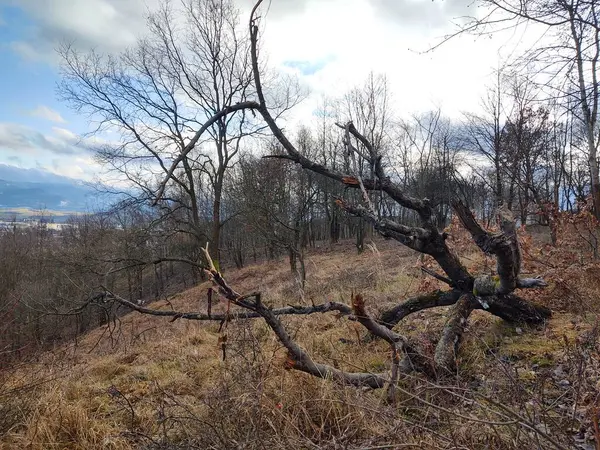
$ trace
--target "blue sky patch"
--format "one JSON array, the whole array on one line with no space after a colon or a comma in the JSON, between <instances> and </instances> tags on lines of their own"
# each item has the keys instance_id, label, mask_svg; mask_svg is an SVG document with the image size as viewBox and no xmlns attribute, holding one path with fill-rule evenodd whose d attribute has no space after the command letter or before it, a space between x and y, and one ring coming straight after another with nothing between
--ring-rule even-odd
<instances>
[{"instance_id":1,"label":"blue sky patch","mask_svg":"<svg viewBox=\"0 0 600 450\"><path fill-rule=\"evenodd\" d=\"M299 71L303 75L308 76L313 75L322 70L330 63L334 61L335 57L332 55L327 56L327 57L316 60L296 60L284 61L283 64L286 67L294 69Z\"/></svg>"}]
</instances>

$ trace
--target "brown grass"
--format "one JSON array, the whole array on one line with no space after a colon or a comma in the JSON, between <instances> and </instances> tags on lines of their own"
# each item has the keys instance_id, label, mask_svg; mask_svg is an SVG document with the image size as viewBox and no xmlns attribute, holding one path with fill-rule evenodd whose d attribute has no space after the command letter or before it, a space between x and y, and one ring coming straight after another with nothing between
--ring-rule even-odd
<instances>
[{"instance_id":1,"label":"brown grass","mask_svg":"<svg viewBox=\"0 0 600 450\"><path fill-rule=\"evenodd\" d=\"M137 314L126 315L107 332L105 327L96 329L77 341L40 355L38 360L16 368L0 382L4 394L0 400L14 416L2 431L1 449L260 448L496 448L501 449L552 448L548 441L521 424L493 425L507 420L497 401L563 443L574 436L573 427L585 427L584 438L589 437L592 406L597 402L599 365L594 315L582 314L577 297L560 299L565 306L544 329L522 329L510 326L483 312L473 313L459 359L460 377L441 387L419 377L405 377L400 384L395 406L387 403L382 392L349 388L284 369L285 353L263 321L229 323L226 332L228 336L227 359L222 361L217 324L165 320ZM305 301L349 300L352 291L362 291L372 312L418 291L423 281L415 254L392 242L379 240L359 256L350 244L338 245L334 251L310 254L307 263L308 278ZM287 328L315 359L344 369L379 372L388 368L388 347L379 341L364 342L364 331L355 323L332 315L285 318ZM262 290L264 301L275 306L300 303L301 298L285 260L269 262L226 273L229 283L241 292ZM399 331L416 339L424 351L432 353L447 312L443 308L415 314L398 326ZM206 283L154 304L156 308L172 308L185 311L206 309ZM468 266L477 267L484 258L471 248L464 260ZM585 289L597 293L600 283Z\"/></svg>"}]
</instances>

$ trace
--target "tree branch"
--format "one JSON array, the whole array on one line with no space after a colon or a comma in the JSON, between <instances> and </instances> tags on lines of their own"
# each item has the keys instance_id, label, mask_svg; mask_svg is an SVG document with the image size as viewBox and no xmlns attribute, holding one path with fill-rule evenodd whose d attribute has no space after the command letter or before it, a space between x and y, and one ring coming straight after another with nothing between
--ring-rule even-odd
<instances>
[{"instance_id":1,"label":"tree branch","mask_svg":"<svg viewBox=\"0 0 600 450\"><path fill-rule=\"evenodd\" d=\"M179 165L195 147L200 138L208 128L224 117L234 112L249 109L259 109L260 105L254 101L245 101L224 108L206 121L181 151L179 155L172 163L158 189L153 204L154 207L164 194L168 180L172 178L173 174Z\"/></svg>"},{"instance_id":2,"label":"tree branch","mask_svg":"<svg viewBox=\"0 0 600 450\"><path fill-rule=\"evenodd\" d=\"M392 328L410 314L426 309L452 305L456 303L462 294L460 290L442 291L438 290L430 293L410 298L390 309L383 312L377 320L388 328Z\"/></svg>"},{"instance_id":3,"label":"tree branch","mask_svg":"<svg viewBox=\"0 0 600 450\"><path fill-rule=\"evenodd\" d=\"M496 255L497 262L498 282L483 289L477 289L476 295L483 295L496 294L503 295L514 291L518 286L518 277L521 265L521 257L514 219L511 212L504 207L499 209L499 219L502 233L488 233L479 225L470 209L461 202L455 202L453 206L462 224L472 236L475 242L484 253ZM479 280L475 279L476 286Z\"/></svg>"},{"instance_id":4,"label":"tree branch","mask_svg":"<svg viewBox=\"0 0 600 450\"><path fill-rule=\"evenodd\" d=\"M114 301L133 310L142 314L179 319L203 321L218 321L260 318L263 316L257 312L251 311L244 311L234 312L227 314L207 314L196 312L189 312L162 310L148 308L137 304L115 294L107 290L93 297L93 302L101 302ZM329 302L318 305L312 306L289 306L270 310L275 316L286 315L309 315L317 313L325 313L335 311L339 312L343 315L352 315L352 309L347 305L335 302ZM252 294L246 297L255 296L259 294Z\"/></svg>"},{"instance_id":5,"label":"tree branch","mask_svg":"<svg viewBox=\"0 0 600 450\"><path fill-rule=\"evenodd\" d=\"M439 274L434 271L427 268L423 266L420 267L420 268L422 272L423 272L442 282L447 284L451 287L455 287L454 283L450 279Z\"/></svg>"},{"instance_id":6,"label":"tree branch","mask_svg":"<svg viewBox=\"0 0 600 450\"><path fill-rule=\"evenodd\" d=\"M436 347L434 359L437 368L443 369L450 373L454 373L456 369L456 358L462 337L467 324L467 320L471 313L476 307L477 303L474 299L472 294L462 294L452 309L443 330L440 338Z\"/></svg>"}]
</instances>

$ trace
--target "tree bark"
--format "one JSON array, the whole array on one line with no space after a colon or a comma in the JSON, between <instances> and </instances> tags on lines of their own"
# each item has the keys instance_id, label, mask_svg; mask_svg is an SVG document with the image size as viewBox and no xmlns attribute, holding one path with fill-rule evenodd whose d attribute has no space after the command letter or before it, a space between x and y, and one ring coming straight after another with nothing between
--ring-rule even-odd
<instances>
[{"instance_id":1,"label":"tree bark","mask_svg":"<svg viewBox=\"0 0 600 450\"><path fill-rule=\"evenodd\" d=\"M443 291L438 290L431 293L413 297L394 307L381 313L378 321L388 328L392 328L407 316L413 313L426 309L442 306L447 306L455 304L463 293L459 290Z\"/></svg>"},{"instance_id":2,"label":"tree bark","mask_svg":"<svg viewBox=\"0 0 600 450\"><path fill-rule=\"evenodd\" d=\"M533 325L542 324L549 320L552 314L551 310L543 306L529 302L513 294L502 295L486 297L482 299L487 305L487 307L480 304L476 309L485 309L490 313L510 323L523 323Z\"/></svg>"},{"instance_id":3,"label":"tree bark","mask_svg":"<svg viewBox=\"0 0 600 450\"><path fill-rule=\"evenodd\" d=\"M581 38L577 31L575 12L572 6L568 8L571 34L575 50L575 55L578 78L578 84L580 95L581 106L588 150L588 158L591 180L591 192L593 201L595 218L600 219L600 178L597 155L597 148L594 135L597 122L597 118L598 98L600 95L596 90L598 88L597 83L592 83L593 94L593 108L589 105L585 79L585 70L583 66L583 56L581 44ZM597 76L594 72L593 77Z\"/></svg>"},{"instance_id":4,"label":"tree bark","mask_svg":"<svg viewBox=\"0 0 600 450\"><path fill-rule=\"evenodd\" d=\"M223 183L223 174L221 170L219 170L214 185L214 198L212 216L211 237L209 247L211 255L214 255L215 266L220 270L220 243L221 221L221 203Z\"/></svg>"},{"instance_id":5,"label":"tree bark","mask_svg":"<svg viewBox=\"0 0 600 450\"><path fill-rule=\"evenodd\" d=\"M475 300L471 294L463 294L454 306L445 325L440 338L436 347L434 358L436 368L444 370L451 374L456 372L456 356L458 352L463 333L467 325L467 320L471 313L475 308Z\"/></svg>"}]
</instances>

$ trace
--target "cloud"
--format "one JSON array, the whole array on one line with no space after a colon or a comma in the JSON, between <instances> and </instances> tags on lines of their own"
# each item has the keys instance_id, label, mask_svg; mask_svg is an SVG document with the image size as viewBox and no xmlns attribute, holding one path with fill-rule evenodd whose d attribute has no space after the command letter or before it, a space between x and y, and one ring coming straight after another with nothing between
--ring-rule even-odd
<instances>
[{"instance_id":1,"label":"cloud","mask_svg":"<svg viewBox=\"0 0 600 450\"><path fill-rule=\"evenodd\" d=\"M474 0L369 0L372 5L381 17L402 25L414 27L427 26L433 28L439 28L447 26L454 19L475 14Z\"/></svg>"},{"instance_id":2,"label":"cloud","mask_svg":"<svg viewBox=\"0 0 600 450\"><path fill-rule=\"evenodd\" d=\"M27 61L40 61L52 63L56 60L56 54L53 52L40 51L41 47L45 47L44 43L36 49L35 46L36 44L23 41L14 41L9 44L10 49L14 52L18 54L21 58Z\"/></svg>"},{"instance_id":3,"label":"cloud","mask_svg":"<svg viewBox=\"0 0 600 450\"><path fill-rule=\"evenodd\" d=\"M37 106L37 108L30 112L30 115L36 117L44 119L50 121L58 123L66 123L66 121L60 114L60 113L44 105Z\"/></svg>"},{"instance_id":4,"label":"cloud","mask_svg":"<svg viewBox=\"0 0 600 450\"><path fill-rule=\"evenodd\" d=\"M0 151L10 152L18 154L26 153L33 155L43 155L48 153L58 155L75 155L87 152L85 146L79 145L75 135L63 129L56 129L61 131L57 132L53 135L46 135L29 127L23 125L8 123L0 123ZM70 133L69 137L65 132Z\"/></svg>"},{"instance_id":5,"label":"cloud","mask_svg":"<svg viewBox=\"0 0 600 450\"><path fill-rule=\"evenodd\" d=\"M52 127L52 129L56 135L57 135L65 140L72 142L76 142L78 138L77 135L69 130L62 128L56 127Z\"/></svg>"},{"instance_id":6,"label":"cloud","mask_svg":"<svg viewBox=\"0 0 600 450\"><path fill-rule=\"evenodd\" d=\"M303 13L318 3L328 3L336 0L272 0L264 3L264 10L268 12L268 17L275 19L287 16L291 16ZM256 0L238 0L236 1L242 10L249 13L249 12L256 2Z\"/></svg>"},{"instance_id":7,"label":"cloud","mask_svg":"<svg viewBox=\"0 0 600 450\"><path fill-rule=\"evenodd\" d=\"M467 15L473 15L476 7L470 8L474 4L474 0L363 0L362 2L375 10L381 18L392 21L399 25L415 27L425 26L438 27L444 26L450 20ZM337 0L272 0L267 8L269 17L276 19L299 15L316 8L321 5L329 3L338 3L339 12L346 6ZM254 5L255 0L238 0L239 4L248 10ZM353 3L351 0L343 3Z\"/></svg>"},{"instance_id":8,"label":"cloud","mask_svg":"<svg viewBox=\"0 0 600 450\"><path fill-rule=\"evenodd\" d=\"M335 56L331 55L327 57L315 60L295 60L283 61L283 66L299 71L303 75L308 76L313 75L325 68L327 65L335 60Z\"/></svg>"},{"instance_id":9,"label":"cloud","mask_svg":"<svg viewBox=\"0 0 600 450\"><path fill-rule=\"evenodd\" d=\"M149 9L155 8L160 0L53 0L40 2L39 0L8 0L8 3L23 10L32 22L25 36L11 43L11 48L28 60L57 61L57 56L55 51L61 42L72 43L77 49L86 50L97 47L100 51L113 52L118 51L134 44L145 32L145 17Z\"/></svg>"},{"instance_id":10,"label":"cloud","mask_svg":"<svg viewBox=\"0 0 600 450\"><path fill-rule=\"evenodd\" d=\"M451 19L470 13L470 0L265 0L261 16L269 9L260 38L262 62L269 67L295 73L303 84L312 88L313 96L291 112L296 122L310 119L319 99L324 96L337 97L363 82L370 71L387 74L394 97L394 105L401 114L426 110L439 105L447 113L458 115L461 110L477 108L491 69L498 63L497 42L462 38L454 40L433 53L419 54L413 50L424 50L438 42L438 37L453 29ZM11 1L32 19L32 31L10 45L28 59L55 59L54 50L60 41L72 41L77 49L86 50L95 46L99 51L115 52L133 44L147 32L144 18L147 8L154 9L161 0L2 0ZM44 144L51 148L83 151L70 131L56 127ZM254 0L235 0L241 9L241 21L244 28Z\"/></svg>"},{"instance_id":11,"label":"cloud","mask_svg":"<svg viewBox=\"0 0 600 450\"><path fill-rule=\"evenodd\" d=\"M91 179L100 172L101 169L95 161L90 157L77 157L67 163L63 159L55 158L47 165L42 165L42 169L58 175L74 179Z\"/></svg>"},{"instance_id":12,"label":"cloud","mask_svg":"<svg viewBox=\"0 0 600 450\"><path fill-rule=\"evenodd\" d=\"M69 130L57 127L52 128L52 133L46 134L25 126L9 123L0 123L0 169L3 163L12 166L17 166L23 169L38 169L50 173L71 178L92 181L103 172L102 167L94 160L94 150L101 142L97 139L82 139Z\"/></svg>"}]
</instances>

